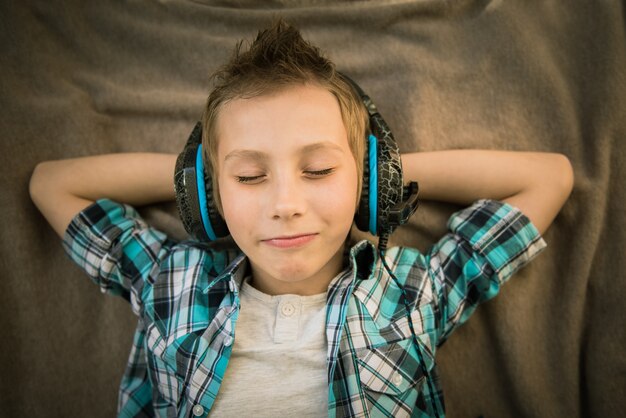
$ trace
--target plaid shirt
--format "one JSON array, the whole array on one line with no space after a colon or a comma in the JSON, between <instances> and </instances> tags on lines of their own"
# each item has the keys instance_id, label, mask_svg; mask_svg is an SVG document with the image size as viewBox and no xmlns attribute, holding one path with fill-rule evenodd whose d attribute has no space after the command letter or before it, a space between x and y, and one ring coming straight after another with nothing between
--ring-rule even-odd
<instances>
[{"instance_id":1,"label":"plaid shirt","mask_svg":"<svg viewBox=\"0 0 626 418\"><path fill-rule=\"evenodd\" d=\"M507 204L491 200L481 200L454 214L447 223L450 231L425 254L410 248L392 248L386 251L385 259L405 292L410 312L409 317L399 288L384 268L374 247L366 240L349 249L348 268L332 280L328 288L326 322L329 417L425 417L444 414L443 399L434 362L435 350L455 328L467 320L478 304L497 295L501 284L546 246L536 229L520 211ZM129 360L120 388L119 416L207 417L217 396L231 354L240 304L239 287L246 272L247 258L235 250L216 250L207 245L192 241L176 242L146 224L132 207L104 199L88 207L73 219L64 236L64 247L69 254L105 292L126 297L139 319ZM412 337L408 319L410 318L417 338Z\"/></svg>"}]
</instances>

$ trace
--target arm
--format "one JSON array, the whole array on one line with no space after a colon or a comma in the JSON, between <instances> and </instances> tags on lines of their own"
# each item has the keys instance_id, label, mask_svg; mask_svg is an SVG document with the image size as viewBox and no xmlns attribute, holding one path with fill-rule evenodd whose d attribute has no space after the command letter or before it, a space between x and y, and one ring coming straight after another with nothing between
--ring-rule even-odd
<instances>
[{"instance_id":1,"label":"arm","mask_svg":"<svg viewBox=\"0 0 626 418\"><path fill-rule=\"evenodd\" d=\"M113 154L44 162L37 165L30 180L29 191L33 201L60 237L62 237L73 216L100 198L108 198L133 205L142 205L175 199L173 177L176 155L148 153L130 153L128 154Z\"/></svg>"},{"instance_id":2,"label":"arm","mask_svg":"<svg viewBox=\"0 0 626 418\"><path fill-rule=\"evenodd\" d=\"M516 207L522 211L542 234L551 224L570 194L573 186L573 172L570 162L564 155L552 153L479 150L449 150L445 151L410 153L401 155L405 180L414 179L420 182L420 194L423 199L434 200L466 205L483 198L503 201Z\"/></svg>"}]
</instances>

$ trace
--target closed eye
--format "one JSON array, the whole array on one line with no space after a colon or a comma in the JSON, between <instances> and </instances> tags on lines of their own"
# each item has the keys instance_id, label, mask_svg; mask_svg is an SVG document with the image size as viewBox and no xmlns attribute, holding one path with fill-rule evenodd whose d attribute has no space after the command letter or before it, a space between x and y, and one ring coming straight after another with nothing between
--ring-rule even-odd
<instances>
[{"instance_id":1,"label":"closed eye","mask_svg":"<svg viewBox=\"0 0 626 418\"><path fill-rule=\"evenodd\" d=\"M258 175L256 176L235 176L236 181L240 183L247 184L256 184L261 182L265 179L266 175ZM334 168L326 168L328 169L316 170L308 170L304 171L305 175L310 178L318 178L326 176L330 174L334 171Z\"/></svg>"},{"instance_id":2,"label":"closed eye","mask_svg":"<svg viewBox=\"0 0 626 418\"><path fill-rule=\"evenodd\" d=\"M241 183L250 184L254 184L260 182L266 176L262 175L257 175L259 176L236 176L236 178L237 182Z\"/></svg>"},{"instance_id":3,"label":"closed eye","mask_svg":"<svg viewBox=\"0 0 626 418\"><path fill-rule=\"evenodd\" d=\"M322 177L331 174L334 170L334 168L326 168L328 169L318 170L312 170L304 171L305 174L310 177Z\"/></svg>"}]
</instances>

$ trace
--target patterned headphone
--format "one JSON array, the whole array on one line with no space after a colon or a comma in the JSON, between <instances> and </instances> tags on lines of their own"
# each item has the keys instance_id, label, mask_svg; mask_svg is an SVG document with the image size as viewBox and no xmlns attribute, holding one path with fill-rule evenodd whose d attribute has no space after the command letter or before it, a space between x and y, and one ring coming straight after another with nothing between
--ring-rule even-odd
<instances>
[{"instance_id":1,"label":"patterned headphone","mask_svg":"<svg viewBox=\"0 0 626 418\"><path fill-rule=\"evenodd\" d=\"M381 237L387 237L398 226L407 222L418 206L418 183L410 182L407 186L403 185L402 169L399 149L389 128L372 101L355 82L345 75L339 74L354 88L361 98L369 114L370 128L371 134L365 139L367 147L364 164L362 190L357 212L355 216L355 224L359 229ZM182 222L187 232L200 241L210 241L229 235L228 226L218 211L213 198L212 181L203 163L201 138L202 134L201 122L197 122L182 152L177 158L174 177L177 205Z\"/></svg>"}]
</instances>

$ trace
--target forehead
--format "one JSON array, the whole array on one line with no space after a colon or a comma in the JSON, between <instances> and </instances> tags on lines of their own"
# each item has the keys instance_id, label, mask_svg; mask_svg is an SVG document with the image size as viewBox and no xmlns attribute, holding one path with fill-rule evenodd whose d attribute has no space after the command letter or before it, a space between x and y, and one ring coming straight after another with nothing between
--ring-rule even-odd
<instances>
[{"instance_id":1,"label":"forehead","mask_svg":"<svg viewBox=\"0 0 626 418\"><path fill-rule=\"evenodd\" d=\"M274 153L306 149L319 148L317 144L322 143L344 149L348 147L347 136L338 101L332 93L320 86L308 84L286 87L271 94L250 98L233 100L225 104L220 111L217 121L218 154L222 160L225 155L233 150L257 150Z\"/></svg>"}]
</instances>

